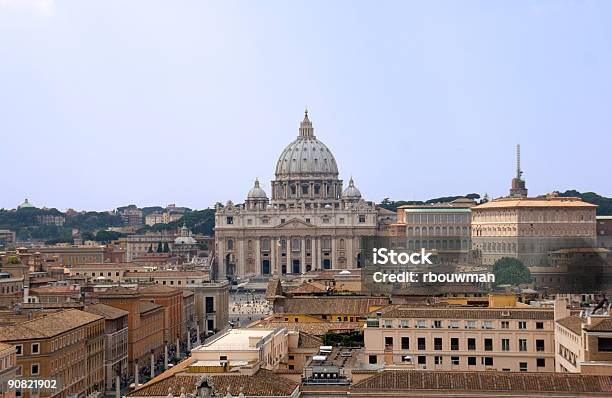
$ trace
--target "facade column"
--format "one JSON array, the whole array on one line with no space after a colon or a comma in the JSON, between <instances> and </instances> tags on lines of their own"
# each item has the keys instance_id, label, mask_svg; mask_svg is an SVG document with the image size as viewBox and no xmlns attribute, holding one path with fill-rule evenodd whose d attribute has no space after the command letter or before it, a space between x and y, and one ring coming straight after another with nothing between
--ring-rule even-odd
<instances>
[{"instance_id":1,"label":"facade column","mask_svg":"<svg viewBox=\"0 0 612 398\"><path fill-rule=\"evenodd\" d=\"M331 261L331 269L337 269L337 259L336 242L336 238L333 234L331 237L331 255L330 253Z\"/></svg>"},{"instance_id":2,"label":"facade column","mask_svg":"<svg viewBox=\"0 0 612 398\"><path fill-rule=\"evenodd\" d=\"M155 359L154 352L155 351L151 350L150 357L150 372L151 378L152 380L155 376Z\"/></svg>"},{"instance_id":3,"label":"facade column","mask_svg":"<svg viewBox=\"0 0 612 398\"><path fill-rule=\"evenodd\" d=\"M139 385L139 371L138 360L137 358L134 362L135 371L134 375L135 385L136 389Z\"/></svg>"},{"instance_id":4,"label":"facade column","mask_svg":"<svg viewBox=\"0 0 612 398\"><path fill-rule=\"evenodd\" d=\"M167 370L168 368L168 344L166 340L164 343L164 370Z\"/></svg>"},{"instance_id":5,"label":"facade column","mask_svg":"<svg viewBox=\"0 0 612 398\"><path fill-rule=\"evenodd\" d=\"M292 263L291 240L293 239L289 235L286 239L286 273L291 273L292 271L292 266L291 261Z\"/></svg>"},{"instance_id":6,"label":"facade column","mask_svg":"<svg viewBox=\"0 0 612 398\"><path fill-rule=\"evenodd\" d=\"M278 276L277 265L277 258L278 254L277 253L278 249L277 246L278 242L278 238L276 237L271 237L270 240L270 256L271 270L271 274L275 274L275 272Z\"/></svg>"},{"instance_id":7,"label":"facade column","mask_svg":"<svg viewBox=\"0 0 612 398\"><path fill-rule=\"evenodd\" d=\"M319 259L318 250L318 237L316 236L312 236L311 239L311 253L312 269L314 270L319 269L319 265L318 263Z\"/></svg>"},{"instance_id":8,"label":"facade column","mask_svg":"<svg viewBox=\"0 0 612 398\"><path fill-rule=\"evenodd\" d=\"M246 273L246 255L245 238L239 238L235 245L237 244L237 247L235 247L237 255L236 264L236 275L243 277Z\"/></svg>"},{"instance_id":9,"label":"facade column","mask_svg":"<svg viewBox=\"0 0 612 398\"><path fill-rule=\"evenodd\" d=\"M306 272L306 250L305 239L302 235L301 240L301 253L300 268L302 273Z\"/></svg>"},{"instance_id":10,"label":"facade column","mask_svg":"<svg viewBox=\"0 0 612 398\"><path fill-rule=\"evenodd\" d=\"M225 247L225 240L223 239L219 239L218 242L218 279L223 280L226 278L226 262L225 258L226 254Z\"/></svg>"},{"instance_id":11,"label":"facade column","mask_svg":"<svg viewBox=\"0 0 612 398\"><path fill-rule=\"evenodd\" d=\"M120 385L120 376L118 375L116 375L115 380L115 398L119 398L121 397L120 390L121 386Z\"/></svg>"},{"instance_id":12,"label":"facade column","mask_svg":"<svg viewBox=\"0 0 612 398\"><path fill-rule=\"evenodd\" d=\"M255 265L256 263L255 274L258 275L262 275L261 253L260 241L262 239L259 237L258 236L255 240Z\"/></svg>"}]
</instances>

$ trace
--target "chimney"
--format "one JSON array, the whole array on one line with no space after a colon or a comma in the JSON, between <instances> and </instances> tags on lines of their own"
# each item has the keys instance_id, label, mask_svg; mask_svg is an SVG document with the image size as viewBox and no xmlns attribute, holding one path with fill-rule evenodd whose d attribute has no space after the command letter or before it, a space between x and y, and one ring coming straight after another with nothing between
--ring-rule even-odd
<instances>
[{"instance_id":1,"label":"chimney","mask_svg":"<svg viewBox=\"0 0 612 398\"><path fill-rule=\"evenodd\" d=\"M566 318L570 316L570 310L567 306L567 300L564 298L559 298L555 300L554 305L554 320L557 321L561 319Z\"/></svg>"}]
</instances>

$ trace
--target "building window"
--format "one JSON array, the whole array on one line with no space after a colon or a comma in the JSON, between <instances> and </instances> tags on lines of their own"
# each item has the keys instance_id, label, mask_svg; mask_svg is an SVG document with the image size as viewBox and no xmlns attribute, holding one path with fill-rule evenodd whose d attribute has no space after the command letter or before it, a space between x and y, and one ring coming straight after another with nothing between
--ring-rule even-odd
<instances>
[{"instance_id":1,"label":"building window","mask_svg":"<svg viewBox=\"0 0 612 398\"><path fill-rule=\"evenodd\" d=\"M536 322L536 329L544 329L544 323L542 322Z\"/></svg>"},{"instance_id":2,"label":"building window","mask_svg":"<svg viewBox=\"0 0 612 398\"><path fill-rule=\"evenodd\" d=\"M233 250L233 241L232 239L228 239L227 242L227 250Z\"/></svg>"},{"instance_id":3,"label":"building window","mask_svg":"<svg viewBox=\"0 0 612 398\"><path fill-rule=\"evenodd\" d=\"M416 327L419 328L426 328L426 325L425 320L417 320L417 323Z\"/></svg>"},{"instance_id":4,"label":"building window","mask_svg":"<svg viewBox=\"0 0 612 398\"><path fill-rule=\"evenodd\" d=\"M438 320L435 320L433 326L435 328L442 328L442 321Z\"/></svg>"},{"instance_id":5,"label":"building window","mask_svg":"<svg viewBox=\"0 0 612 398\"><path fill-rule=\"evenodd\" d=\"M468 350L476 350L476 339L474 338L468 338Z\"/></svg>"},{"instance_id":6,"label":"building window","mask_svg":"<svg viewBox=\"0 0 612 398\"><path fill-rule=\"evenodd\" d=\"M598 351L603 352L612 352L612 338L607 338L599 337L598 340Z\"/></svg>"},{"instance_id":7,"label":"building window","mask_svg":"<svg viewBox=\"0 0 612 398\"><path fill-rule=\"evenodd\" d=\"M21 344L19 344L15 346L16 350L16 355L19 356L23 355L23 345Z\"/></svg>"},{"instance_id":8,"label":"building window","mask_svg":"<svg viewBox=\"0 0 612 398\"><path fill-rule=\"evenodd\" d=\"M483 361L485 366L493 366L493 357L483 357Z\"/></svg>"},{"instance_id":9,"label":"building window","mask_svg":"<svg viewBox=\"0 0 612 398\"><path fill-rule=\"evenodd\" d=\"M339 219L339 224L343 224L345 223L345 219L342 217L340 218Z\"/></svg>"},{"instance_id":10,"label":"building window","mask_svg":"<svg viewBox=\"0 0 612 398\"><path fill-rule=\"evenodd\" d=\"M442 350L442 338L434 338L434 350Z\"/></svg>"},{"instance_id":11,"label":"building window","mask_svg":"<svg viewBox=\"0 0 612 398\"><path fill-rule=\"evenodd\" d=\"M502 351L509 351L510 349L510 340L506 338L505 338L501 340L501 343Z\"/></svg>"},{"instance_id":12,"label":"building window","mask_svg":"<svg viewBox=\"0 0 612 398\"><path fill-rule=\"evenodd\" d=\"M235 222L234 221L233 216L227 216L226 219L226 224L231 225Z\"/></svg>"},{"instance_id":13,"label":"building window","mask_svg":"<svg viewBox=\"0 0 612 398\"><path fill-rule=\"evenodd\" d=\"M419 337L417 341L418 345L418 350L426 350L426 339L423 337Z\"/></svg>"},{"instance_id":14,"label":"building window","mask_svg":"<svg viewBox=\"0 0 612 398\"><path fill-rule=\"evenodd\" d=\"M400 320L400 328L408 328L409 326L409 321L407 320Z\"/></svg>"},{"instance_id":15,"label":"building window","mask_svg":"<svg viewBox=\"0 0 612 398\"><path fill-rule=\"evenodd\" d=\"M435 365L442 365L443 361L443 357L441 356L436 356L435 355L434 360Z\"/></svg>"},{"instance_id":16,"label":"building window","mask_svg":"<svg viewBox=\"0 0 612 398\"><path fill-rule=\"evenodd\" d=\"M361 223L365 223L366 221L366 216L364 215L359 215L358 218L358 222Z\"/></svg>"},{"instance_id":17,"label":"building window","mask_svg":"<svg viewBox=\"0 0 612 398\"><path fill-rule=\"evenodd\" d=\"M40 352L40 344L38 343L32 343L31 348L32 354L39 354Z\"/></svg>"},{"instance_id":18,"label":"building window","mask_svg":"<svg viewBox=\"0 0 612 398\"><path fill-rule=\"evenodd\" d=\"M403 350L407 350L410 348L409 341L409 337L401 337L401 349Z\"/></svg>"},{"instance_id":19,"label":"building window","mask_svg":"<svg viewBox=\"0 0 612 398\"><path fill-rule=\"evenodd\" d=\"M377 356L375 355L369 355L369 364L376 364L377 362Z\"/></svg>"},{"instance_id":20,"label":"building window","mask_svg":"<svg viewBox=\"0 0 612 398\"><path fill-rule=\"evenodd\" d=\"M522 372L526 372L528 371L528 367L527 362L520 362L519 365L519 370Z\"/></svg>"},{"instance_id":21,"label":"building window","mask_svg":"<svg viewBox=\"0 0 612 398\"><path fill-rule=\"evenodd\" d=\"M524 329L528 328L526 326L526 321L519 321L518 324L518 328L520 329Z\"/></svg>"},{"instance_id":22,"label":"building window","mask_svg":"<svg viewBox=\"0 0 612 398\"><path fill-rule=\"evenodd\" d=\"M472 357L468 357L468 365L473 366L477 365L476 364L476 357L470 356Z\"/></svg>"},{"instance_id":23,"label":"building window","mask_svg":"<svg viewBox=\"0 0 612 398\"><path fill-rule=\"evenodd\" d=\"M537 367L545 367L546 365L546 363L545 358L537 358L536 361Z\"/></svg>"},{"instance_id":24,"label":"building window","mask_svg":"<svg viewBox=\"0 0 612 398\"><path fill-rule=\"evenodd\" d=\"M491 338L486 338L485 337L484 342L485 351L492 351L493 349L493 343Z\"/></svg>"},{"instance_id":25,"label":"building window","mask_svg":"<svg viewBox=\"0 0 612 398\"><path fill-rule=\"evenodd\" d=\"M451 338L450 342L451 344L451 350L459 350L459 339L457 338Z\"/></svg>"},{"instance_id":26,"label":"building window","mask_svg":"<svg viewBox=\"0 0 612 398\"><path fill-rule=\"evenodd\" d=\"M523 352L527 351L527 340L525 339L519 339L519 351L523 351Z\"/></svg>"},{"instance_id":27,"label":"building window","mask_svg":"<svg viewBox=\"0 0 612 398\"><path fill-rule=\"evenodd\" d=\"M459 321L457 320L451 320L449 326L449 328L455 329L459 328Z\"/></svg>"},{"instance_id":28,"label":"building window","mask_svg":"<svg viewBox=\"0 0 612 398\"><path fill-rule=\"evenodd\" d=\"M418 356L417 360L418 364L422 365L426 365L426 356Z\"/></svg>"},{"instance_id":29,"label":"building window","mask_svg":"<svg viewBox=\"0 0 612 398\"><path fill-rule=\"evenodd\" d=\"M467 321L466 328L469 329L475 329L476 327L476 321Z\"/></svg>"},{"instance_id":30,"label":"building window","mask_svg":"<svg viewBox=\"0 0 612 398\"><path fill-rule=\"evenodd\" d=\"M393 337L386 336L385 339L385 349L392 349L393 347Z\"/></svg>"},{"instance_id":31,"label":"building window","mask_svg":"<svg viewBox=\"0 0 612 398\"><path fill-rule=\"evenodd\" d=\"M509 321L501 321L501 328L504 329L509 329Z\"/></svg>"},{"instance_id":32,"label":"building window","mask_svg":"<svg viewBox=\"0 0 612 398\"><path fill-rule=\"evenodd\" d=\"M483 324L483 328L486 329L492 329L492 322L490 321L484 321Z\"/></svg>"},{"instance_id":33,"label":"building window","mask_svg":"<svg viewBox=\"0 0 612 398\"><path fill-rule=\"evenodd\" d=\"M454 365L459 365L460 361L460 360L458 356L455 356L451 357L451 364Z\"/></svg>"},{"instance_id":34,"label":"building window","mask_svg":"<svg viewBox=\"0 0 612 398\"><path fill-rule=\"evenodd\" d=\"M540 352L545 351L545 344L544 340L540 339L537 339L536 342L536 351Z\"/></svg>"},{"instance_id":35,"label":"building window","mask_svg":"<svg viewBox=\"0 0 612 398\"><path fill-rule=\"evenodd\" d=\"M39 364L36 363L31 365L31 375L38 375L39 373Z\"/></svg>"}]
</instances>

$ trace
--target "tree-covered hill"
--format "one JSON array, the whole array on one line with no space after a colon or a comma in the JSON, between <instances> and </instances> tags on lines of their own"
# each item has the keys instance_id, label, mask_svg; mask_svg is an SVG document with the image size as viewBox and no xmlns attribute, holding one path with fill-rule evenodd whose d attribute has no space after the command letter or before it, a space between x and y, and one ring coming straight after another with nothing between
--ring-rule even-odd
<instances>
[{"instance_id":1,"label":"tree-covered hill","mask_svg":"<svg viewBox=\"0 0 612 398\"><path fill-rule=\"evenodd\" d=\"M186 212L182 218L176 221L166 224L156 224L152 226L146 226L138 231L141 232L151 231L174 230L180 228L185 224L194 233L208 235L212 235L214 230L214 225L215 221L214 219L215 209L209 209L190 211Z\"/></svg>"}]
</instances>

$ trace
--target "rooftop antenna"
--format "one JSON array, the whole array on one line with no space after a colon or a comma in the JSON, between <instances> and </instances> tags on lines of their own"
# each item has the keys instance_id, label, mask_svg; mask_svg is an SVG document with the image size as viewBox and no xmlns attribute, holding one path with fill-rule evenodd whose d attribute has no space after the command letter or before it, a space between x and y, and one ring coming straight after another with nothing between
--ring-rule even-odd
<instances>
[{"instance_id":1,"label":"rooftop antenna","mask_svg":"<svg viewBox=\"0 0 612 398\"><path fill-rule=\"evenodd\" d=\"M520 166L520 144L517 144L516 149L516 155L517 179L521 179L522 173L523 173Z\"/></svg>"}]
</instances>

